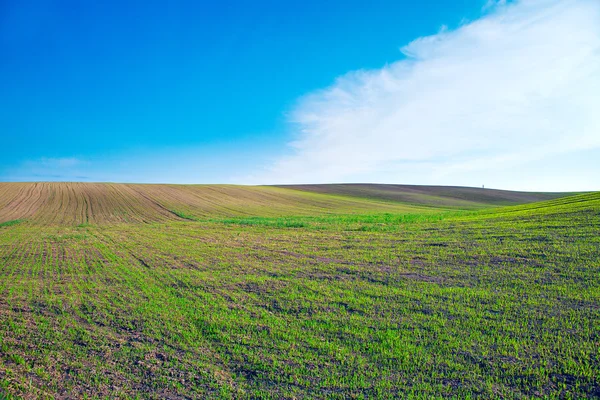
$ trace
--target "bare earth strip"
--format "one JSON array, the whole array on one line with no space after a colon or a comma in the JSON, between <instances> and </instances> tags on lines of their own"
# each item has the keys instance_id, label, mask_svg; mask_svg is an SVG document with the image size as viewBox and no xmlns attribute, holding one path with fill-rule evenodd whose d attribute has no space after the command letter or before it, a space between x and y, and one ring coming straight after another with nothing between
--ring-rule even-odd
<instances>
[{"instance_id":1,"label":"bare earth strip","mask_svg":"<svg viewBox=\"0 0 600 400\"><path fill-rule=\"evenodd\" d=\"M545 193L512 191L465 187L406 185L378 184L315 184L313 185L283 185L277 187L292 189L314 193L341 195L345 196L402 202L410 204L428 205L436 207L448 207L466 209L476 209L492 206L500 206L515 205L554 199L577 193Z\"/></svg>"}]
</instances>

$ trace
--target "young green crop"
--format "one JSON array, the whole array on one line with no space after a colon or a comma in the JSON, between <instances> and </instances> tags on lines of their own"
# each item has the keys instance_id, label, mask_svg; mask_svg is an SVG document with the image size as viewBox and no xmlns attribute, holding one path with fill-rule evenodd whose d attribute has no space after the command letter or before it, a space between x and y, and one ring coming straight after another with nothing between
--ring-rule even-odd
<instances>
[{"instance_id":1,"label":"young green crop","mask_svg":"<svg viewBox=\"0 0 600 400\"><path fill-rule=\"evenodd\" d=\"M17 224L0 229L0 397L31 398L411 398L592 398L600 396L600 251L600 194L590 194L537 204L482 211L457 212L381 213L284 217L231 218L213 217L191 221L81 226Z\"/></svg>"},{"instance_id":2,"label":"young green crop","mask_svg":"<svg viewBox=\"0 0 600 400\"><path fill-rule=\"evenodd\" d=\"M13 220L0 223L0 227L7 227L19 224L20 223L24 222L24 220L18 219L17 220Z\"/></svg>"}]
</instances>

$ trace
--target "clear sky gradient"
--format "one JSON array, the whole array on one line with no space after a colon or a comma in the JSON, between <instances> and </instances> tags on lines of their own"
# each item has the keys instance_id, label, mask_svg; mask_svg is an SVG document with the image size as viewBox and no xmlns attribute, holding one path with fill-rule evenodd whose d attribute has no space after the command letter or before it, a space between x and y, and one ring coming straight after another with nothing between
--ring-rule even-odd
<instances>
[{"instance_id":1,"label":"clear sky gradient","mask_svg":"<svg viewBox=\"0 0 600 400\"><path fill-rule=\"evenodd\" d=\"M600 103L591 90L598 88L600 72L600 9L596 0L533 0L507 3L481 0L439 1L224 1L116 1L0 0L0 128L3 152L0 162L0 181L91 181L193 183L231 183L370 182L478 185L537 190L600 190L600 126L592 111ZM500 71L494 56L504 51L512 61L503 59ZM559 33L542 38L550 25ZM563 103L578 106L566 111ZM565 61L554 49L564 52Z\"/></svg>"}]
</instances>

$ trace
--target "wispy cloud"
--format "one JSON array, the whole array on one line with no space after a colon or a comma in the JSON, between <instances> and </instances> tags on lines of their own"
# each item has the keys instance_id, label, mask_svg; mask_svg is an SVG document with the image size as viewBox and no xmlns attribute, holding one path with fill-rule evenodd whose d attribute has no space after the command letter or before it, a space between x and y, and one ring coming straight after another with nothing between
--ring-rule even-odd
<instances>
[{"instance_id":1,"label":"wispy cloud","mask_svg":"<svg viewBox=\"0 0 600 400\"><path fill-rule=\"evenodd\" d=\"M599 0L523 0L518 2L490 1L485 15L454 30L443 29L436 35L419 38L400 49L405 57L380 69L354 71L337 79L333 85L303 98L291 113L291 121L296 129L296 139L290 143L290 153L251 178L254 182L284 183L305 182L380 181L430 183L467 183L497 172L533 162L532 173L559 155L600 148L600 11ZM562 179L579 172L570 165ZM532 180L536 177L521 174L519 178ZM514 180L501 183L518 187Z\"/></svg>"},{"instance_id":2,"label":"wispy cloud","mask_svg":"<svg viewBox=\"0 0 600 400\"><path fill-rule=\"evenodd\" d=\"M60 158L48 158L44 157L40 159L33 161L29 161L28 164L35 167L35 166L47 168L71 168L83 164L82 160L74 157Z\"/></svg>"},{"instance_id":3,"label":"wispy cloud","mask_svg":"<svg viewBox=\"0 0 600 400\"><path fill-rule=\"evenodd\" d=\"M64 157L60 158L46 157L42 157L37 159L27 160L7 171L3 175L3 179L14 181L29 180L44 180L57 181L55 180L70 181L75 180L77 181L88 180L90 178L82 173L92 166L89 161L74 157Z\"/></svg>"},{"instance_id":4,"label":"wispy cloud","mask_svg":"<svg viewBox=\"0 0 600 400\"><path fill-rule=\"evenodd\" d=\"M484 11L488 11L497 7L501 6L505 6L507 3L507 1L505 0L487 0L483 8Z\"/></svg>"}]
</instances>

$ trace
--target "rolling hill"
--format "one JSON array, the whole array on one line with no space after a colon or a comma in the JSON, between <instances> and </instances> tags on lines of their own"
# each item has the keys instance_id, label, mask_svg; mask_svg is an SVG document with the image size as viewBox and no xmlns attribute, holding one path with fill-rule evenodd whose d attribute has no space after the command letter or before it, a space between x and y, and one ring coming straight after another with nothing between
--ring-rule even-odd
<instances>
[{"instance_id":1,"label":"rolling hill","mask_svg":"<svg viewBox=\"0 0 600 400\"><path fill-rule=\"evenodd\" d=\"M278 187L314 193L347 196L351 197L398 202L447 208L470 209L486 208L492 206L500 206L515 205L554 199L577 193L553 192L526 192L453 186L398 185L392 184L315 184L313 185L279 185Z\"/></svg>"},{"instance_id":2,"label":"rolling hill","mask_svg":"<svg viewBox=\"0 0 600 400\"><path fill-rule=\"evenodd\" d=\"M391 202L313 193L289 189L206 186L79 184L2 184L0 193L4 218L28 218L28 222L0 223L0 398L241 399L318 398L491 398L596 398L600 395L598 345L600 313L600 193L591 193L532 203L470 211L446 212ZM168 211L176 206L207 218L191 222ZM247 217L267 213L273 217Z\"/></svg>"},{"instance_id":3,"label":"rolling hill","mask_svg":"<svg viewBox=\"0 0 600 400\"><path fill-rule=\"evenodd\" d=\"M24 219L35 224L62 225L128 223L148 223L175 220L190 220L220 217L259 216L270 217L300 215L428 212L441 209L478 209L504 205L514 205L556 198L567 195L566 193L529 193L470 188L390 185L311 185L278 187L273 186L193 185L86 183L0 183L0 223Z\"/></svg>"}]
</instances>

